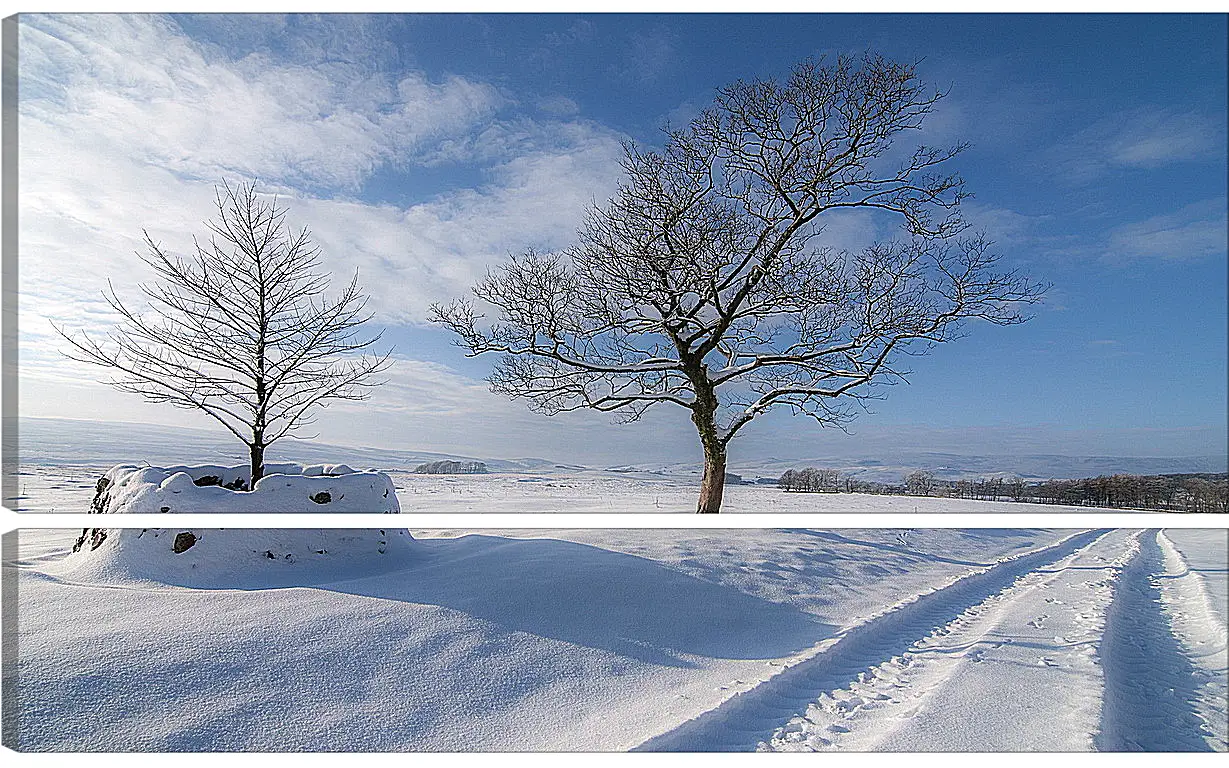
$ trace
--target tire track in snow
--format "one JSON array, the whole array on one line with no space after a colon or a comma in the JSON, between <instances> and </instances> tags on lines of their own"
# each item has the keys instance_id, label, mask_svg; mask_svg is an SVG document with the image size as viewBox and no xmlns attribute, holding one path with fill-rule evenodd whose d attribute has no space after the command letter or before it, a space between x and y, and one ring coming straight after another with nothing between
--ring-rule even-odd
<instances>
[{"instance_id":1,"label":"tire track in snow","mask_svg":"<svg viewBox=\"0 0 1229 768\"><path fill-rule=\"evenodd\" d=\"M1141 552L1126 570L1108 616L1101 657L1105 673L1105 697L1096 747L1108 751L1157 751L1176 752L1207 751L1215 748L1215 734L1200 714L1203 677L1174 631L1163 591L1169 573L1159 531L1148 531L1142 540Z\"/></svg>"},{"instance_id":2,"label":"tire track in snow","mask_svg":"<svg viewBox=\"0 0 1229 768\"><path fill-rule=\"evenodd\" d=\"M755 687L727 699L721 705L641 744L635 751L750 751L772 736L774 730L802 711L824 691L840 690L866 678L867 672L903 654L910 646L989 597L1010 587L1018 578L1081 551L1110 531L1082 531L1056 544L1018 556L962 578L945 587L912 600L848 630L816 647L816 653Z\"/></svg>"},{"instance_id":3,"label":"tire track in snow","mask_svg":"<svg viewBox=\"0 0 1229 768\"><path fill-rule=\"evenodd\" d=\"M1138 532L1115 531L1054 564L1023 575L1005 590L972 607L894 659L872 670L847 689L825 693L801 715L777 730L761 751L1019 751L1083 751L1092 749L1098 722L1102 686L1095 652L1117 579L1138 548Z\"/></svg>"},{"instance_id":4,"label":"tire track in snow","mask_svg":"<svg viewBox=\"0 0 1229 768\"><path fill-rule=\"evenodd\" d=\"M1190 568L1188 562L1162 530L1157 537L1166 571L1160 582L1161 598L1173 632L1180 640L1183 650L1196 668L1195 673L1198 689L1197 715L1205 722L1208 745L1219 751L1229 751L1229 629L1213 606L1213 599L1201 574Z\"/></svg>"}]
</instances>

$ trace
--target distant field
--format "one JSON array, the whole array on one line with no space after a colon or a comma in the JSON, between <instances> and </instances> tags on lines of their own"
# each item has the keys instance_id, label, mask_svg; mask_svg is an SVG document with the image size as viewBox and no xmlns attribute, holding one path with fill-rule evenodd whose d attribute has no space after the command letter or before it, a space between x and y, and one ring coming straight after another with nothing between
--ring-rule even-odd
<instances>
[{"instance_id":1,"label":"distant field","mask_svg":"<svg viewBox=\"0 0 1229 768\"><path fill-rule=\"evenodd\" d=\"M554 471L476 475L418 475L411 472L392 472L402 513L625 513L640 514L691 513L695 509L697 484L695 479L597 470L558 470ZM1119 511L1099 508L921 497L855 494L788 493L767 485L731 485L726 487L723 513L1000 513L1004 514ZM105 472L106 467L27 465L19 477L22 499L18 511L49 513L83 513L88 510L98 478Z\"/></svg>"}]
</instances>

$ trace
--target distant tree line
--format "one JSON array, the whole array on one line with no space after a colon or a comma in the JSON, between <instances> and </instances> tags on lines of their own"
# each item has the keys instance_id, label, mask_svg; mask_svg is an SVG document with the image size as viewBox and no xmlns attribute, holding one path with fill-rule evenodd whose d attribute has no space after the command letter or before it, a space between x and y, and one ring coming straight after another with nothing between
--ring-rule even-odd
<instances>
[{"instance_id":1,"label":"distant tree line","mask_svg":"<svg viewBox=\"0 0 1229 768\"><path fill-rule=\"evenodd\" d=\"M865 481L831 468L788 469L778 480L778 487L789 492L838 492L905 495L1114 508L1144 509L1181 512L1229 512L1229 473L1142 475L1119 474L1078 479L1036 481L1030 482L1018 477L998 477L952 480L938 479L931 472L917 471L905 476L901 485Z\"/></svg>"},{"instance_id":2,"label":"distant tree line","mask_svg":"<svg viewBox=\"0 0 1229 768\"><path fill-rule=\"evenodd\" d=\"M856 479L854 476L841 473L837 470L814 468L808 468L799 470L787 470L778 481L778 487L790 492L831 492L886 494L905 494L904 487Z\"/></svg>"},{"instance_id":3,"label":"distant tree line","mask_svg":"<svg viewBox=\"0 0 1229 768\"><path fill-rule=\"evenodd\" d=\"M483 474L488 472L486 463L479 461L439 460L418 465L414 471L418 474Z\"/></svg>"}]
</instances>

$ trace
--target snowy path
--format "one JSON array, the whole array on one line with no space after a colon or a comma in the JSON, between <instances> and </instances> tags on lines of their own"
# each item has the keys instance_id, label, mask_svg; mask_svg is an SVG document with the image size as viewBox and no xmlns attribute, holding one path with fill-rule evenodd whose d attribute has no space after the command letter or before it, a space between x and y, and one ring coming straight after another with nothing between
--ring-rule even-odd
<instances>
[{"instance_id":1,"label":"snowy path","mask_svg":"<svg viewBox=\"0 0 1229 768\"><path fill-rule=\"evenodd\" d=\"M890 696L881 711L828 714L827 730L834 731L841 748L856 748L861 735L865 747L885 751L941 750L954 751L1087 751L1093 747L1092 734L1097 730L1102 688L1096 660L1097 642L1105 627L1105 613L1113 600L1113 581L1138 549L1138 532L1114 531L1063 560L1019 578L1012 586L968 611L915 646L900 660L875 671L876 680L867 684L873 693ZM858 728L864 718L874 728ZM820 712L829 713L831 708L820 704ZM899 695L893 689L905 686Z\"/></svg>"},{"instance_id":2,"label":"snowy path","mask_svg":"<svg viewBox=\"0 0 1229 768\"><path fill-rule=\"evenodd\" d=\"M1119 530L1079 534L1055 546L994 566L853 628L802 663L668 733L646 742L640 749L815 751L942 751L1225 750L1225 630L1202 583L1162 533Z\"/></svg>"},{"instance_id":3,"label":"snowy path","mask_svg":"<svg viewBox=\"0 0 1229 768\"><path fill-rule=\"evenodd\" d=\"M1186 563L1162 532L1148 531L1142 538L1143 549L1124 572L1118 596L1109 614L1102 654L1105 673L1105 701L1097 744L1099 749L1118 751L1186 751L1225 750L1225 629L1214 615L1202 585L1191 579Z\"/></svg>"},{"instance_id":4,"label":"snowy path","mask_svg":"<svg viewBox=\"0 0 1229 768\"><path fill-rule=\"evenodd\" d=\"M1065 559L1107 535L1103 531L1080 532L1057 544L1007 561L963 578L947 586L902 604L817 646L814 655L752 689L725 701L721 706L644 743L639 750L728 751L750 750L773 736L774 730L827 691L837 691L842 701L834 705L840 710L852 710L867 704L856 693L871 676L871 671L908 653L935 631L946 632L944 627L1010 587L1018 579ZM887 693L876 693L876 699L889 700ZM827 746L816 740L815 746Z\"/></svg>"}]
</instances>

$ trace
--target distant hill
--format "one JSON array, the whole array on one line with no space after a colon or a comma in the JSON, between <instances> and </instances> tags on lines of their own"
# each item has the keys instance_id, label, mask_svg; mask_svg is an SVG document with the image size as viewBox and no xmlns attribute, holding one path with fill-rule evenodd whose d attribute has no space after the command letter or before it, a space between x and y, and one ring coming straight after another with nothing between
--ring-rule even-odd
<instances>
[{"instance_id":1,"label":"distant hill","mask_svg":"<svg viewBox=\"0 0 1229 768\"><path fill-rule=\"evenodd\" d=\"M199 463L243 464L247 453L235 439L205 430L131 423L39 418L20 418L18 427L19 457L22 463L66 465L100 465L147 462L156 465ZM265 458L271 462L326 463L345 463L357 468L403 469L411 471L418 465L439 461L482 462L492 471L521 471L553 466L551 461L535 458L498 459L463 456L421 451L408 451L338 445L306 440L284 440L272 445Z\"/></svg>"},{"instance_id":2,"label":"distant hill","mask_svg":"<svg viewBox=\"0 0 1229 768\"><path fill-rule=\"evenodd\" d=\"M852 452L847 454L797 458L777 457L760 460L740 460L735 450L728 468L750 482L761 477L779 477L786 469L812 467L835 469L866 481L898 483L909 472L926 469L938 478L954 480L1013 475L1029 480L1068 479L1120 473L1143 475L1226 472L1229 463L1225 456L1146 457L1077 456L1046 454L1002 455L971 455L919 451L907 448L885 450L873 457ZM246 452L234 439L206 430L166 427L143 424L36 418L19 419L20 461L31 464L100 466L122 462L243 464ZM346 463L357 468L371 467L412 472L419 465L443 461L482 462L490 472L566 472L596 469L539 458L498 459L420 451L334 445L315 441L287 440L274 445L267 456L270 461L293 461L303 463ZM695 462L622 465L605 469L630 476L698 479L702 467Z\"/></svg>"}]
</instances>

